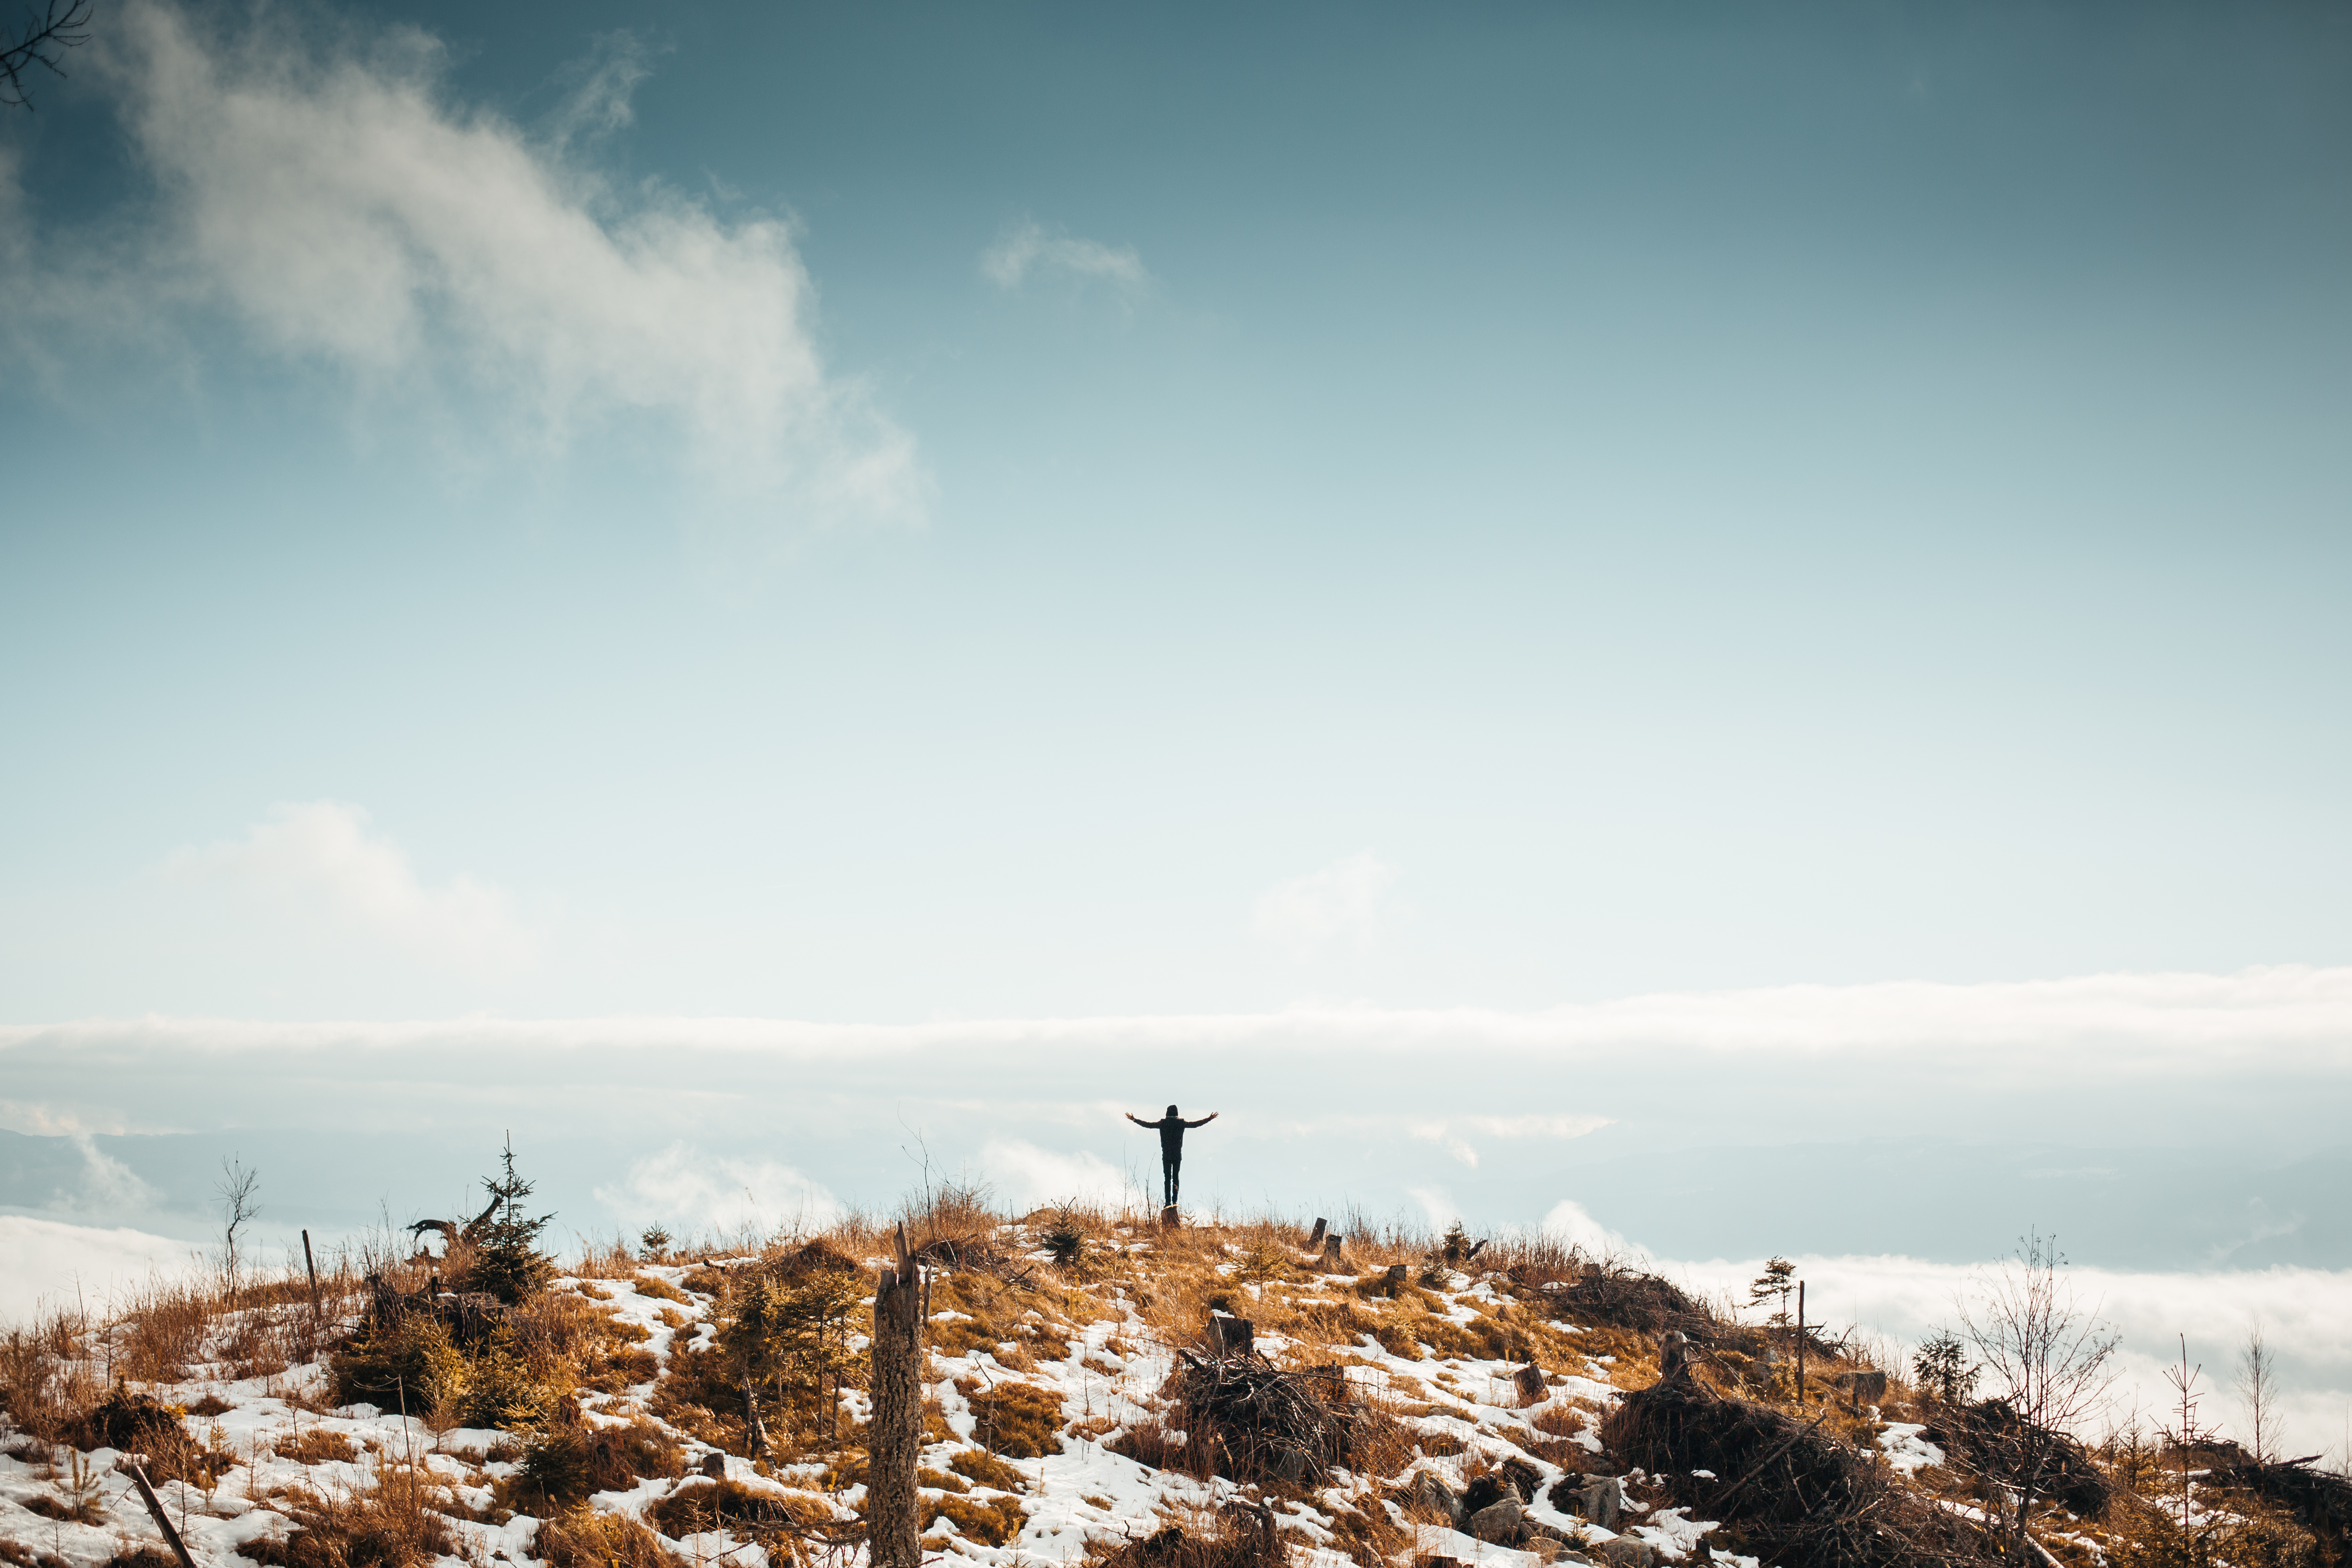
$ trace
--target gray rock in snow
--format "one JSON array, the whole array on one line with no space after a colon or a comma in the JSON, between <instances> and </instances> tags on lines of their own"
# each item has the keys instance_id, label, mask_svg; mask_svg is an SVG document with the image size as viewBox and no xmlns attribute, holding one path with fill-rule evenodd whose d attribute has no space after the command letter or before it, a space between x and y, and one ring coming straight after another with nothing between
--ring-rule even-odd
<instances>
[{"instance_id":1,"label":"gray rock in snow","mask_svg":"<svg viewBox=\"0 0 2352 1568\"><path fill-rule=\"evenodd\" d=\"M1483 1542L1507 1547L1517 1547L1526 1536L1524 1507L1516 1497L1506 1497L1471 1516L1461 1526L1464 1531Z\"/></svg>"},{"instance_id":2,"label":"gray rock in snow","mask_svg":"<svg viewBox=\"0 0 2352 1568\"><path fill-rule=\"evenodd\" d=\"M1656 1561L1656 1552L1648 1543L1630 1536L1619 1536L1591 1548L1595 1558L1612 1568L1652 1568Z\"/></svg>"},{"instance_id":3,"label":"gray rock in snow","mask_svg":"<svg viewBox=\"0 0 2352 1568\"><path fill-rule=\"evenodd\" d=\"M1412 1500L1436 1511L1456 1526L1460 1524L1462 1517L1460 1500L1445 1483L1426 1470L1415 1477L1409 1495Z\"/></svg>"}]
</instances>

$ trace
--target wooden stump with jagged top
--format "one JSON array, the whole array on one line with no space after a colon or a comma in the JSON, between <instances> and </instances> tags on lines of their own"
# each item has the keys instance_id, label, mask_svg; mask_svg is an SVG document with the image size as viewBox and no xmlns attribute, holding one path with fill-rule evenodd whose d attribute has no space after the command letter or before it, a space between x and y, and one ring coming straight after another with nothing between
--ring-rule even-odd
<instances>
[{"instance_id":1,"label":"wooden stump with jagged top","mask_svg":"<svg viewBox=\"0 0 2352 1568\"><path fill-rule=\"evenodd\" d=\"M874 1413L869 1450L867 1531L871 1568L919 1568L921 1561L916 1474L922 1433L920 1268L909 1252L902 1225L896 1234L897 1266L881 1270L875 1300L871 1383Z\"/></svg>"}]
</instances>

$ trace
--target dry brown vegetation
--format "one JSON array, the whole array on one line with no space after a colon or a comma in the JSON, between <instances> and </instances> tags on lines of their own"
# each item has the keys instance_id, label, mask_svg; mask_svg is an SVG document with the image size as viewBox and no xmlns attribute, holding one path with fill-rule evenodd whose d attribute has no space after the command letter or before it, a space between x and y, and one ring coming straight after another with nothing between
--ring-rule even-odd
<instances>
[{"instance_id":1,"label":"dry brown vegetation","mask_svg":"<svg viewBox=\"0 0 2352 1568\"><path fill-rule=\"evenodd\" d=\"M1351 1273L1334 1284L1302 1247L1306 1227L1274 1218L1161 1230L1151 1217L1063 1204L1018 1218L992 1212L983 1191L949 1186L890 1216L935 1260L928 1342L936 1358L982 1352L1010 1375L954 1384L973 1434L918 1477L927 1546L1013 1542L1038 1496L1019 1466L1085 1439L1160 1469L1247 1483L1264 1506L1168 1513L1087 1547L1092 1568L1266 1568L1306 1537L1297 1510L1319 1509L1328 1544L1372 1568L1412 1559L1415 1530L1451 1516L1394 1479L1441 1459L1465 1487L1540 1490L1533 1459L1576 1477L1646 1471L1642 1500L1720 1521L1708 1543L1794 1567L1990 1561L1989 1539L1967 1515L2003 1485L2004 1414L1984 1403L1939 1405L1862 1346L1812 1337L1800 1404L1786 1342L1637 1268L1538 1239L1498 1238L1484 1248L1350 1215L1338 1225ZM268 1500L294 1528L245 1553L289 1568L408 1568L457 1547L451 1520L540 1515L537 1555L559 1568L670 1568L664 1535L586 1500L651 1479L669 1484L646 1516L668 1538L721 1530L800 1564L839 1553L865 1474L857 1317L888 1226L854 1215L822 1235L663 1246L671 1282L618 1243L598 1244L572 1270L583 1286L540 1292L478 1321L381 1306L463 1277L465 1256L422 1261L388 1244L322 1259L318 1302L299 1275L153 1282L111 1312L57 1314L0 1340L0 1400L21 1441L144 1452L153 1476L208 1488L239 1458L207 1449L187 1423L230 1408L212 1395L181 1411L153 1390L197 1378L256 1380L302 1405L287 1371L328 1357L336 1400L408 1409L433 1426L503 1429L521 1467L494 1486L495 1510L468 1509L447 1479L317 1427L272 1440L276 1455L306 1465L361 1460L362 1484L297 1486ZM2181 1456L2123 1437L2063 1449L2064 1485L2034 1519L2034 1542L2068 1568L2329 1568L2343 1562L2352 1492L2219 1450L2197 1455L2202 1510L2185 1528L2168 1500ZM1497 1369L1532 1367L1548 1386L1578 1377L1612 1385L1615 1400L1549 1398L1507 1433L1495 1421ZM1284 1346L1264 1374L1229 1375L1207 1333L1214 1312L1243 1316ZM1904 1479L1881 1463L1878 1436L1888 1419L1924 1423L1948 1460ZM712 1447L806 1490L690 1475L695 1445ZM665 1353L612 1308L630 1293L665 1302ZM1147 1413L1104 1415L1046 1384L1122 1387ZM1847 1408L1834 1380L1869 1371L1892 1374L1878 1408ZM1172 1352L1181 1370L1162 1386L1136 1388L1132 1357ZM942 1393L926 1407L927 1442L952 1441ZM1670 1334L1688 1343L1685 1369L1663 1376ZM1339 1464L1357 1479L1342 1496L1328 1481ZM0 1558L37 1568L37 1555L17 1546Z\"/></svg>"}]
</instances>

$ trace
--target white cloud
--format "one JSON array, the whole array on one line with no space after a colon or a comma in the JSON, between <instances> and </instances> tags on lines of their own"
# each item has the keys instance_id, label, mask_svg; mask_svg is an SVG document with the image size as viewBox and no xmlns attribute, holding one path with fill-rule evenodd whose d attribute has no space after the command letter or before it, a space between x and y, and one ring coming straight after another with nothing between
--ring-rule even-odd
<instances>
[{"instance_id":1,"label":"white cloud","mask_svg":"<svg viewBox=\"0 0 2352 1568\"><path fill-rule=\"evenodd\" d=\"M1394 869L1367 850L1343 858L1318 870L1276 883L1258 897L1253 909L1252 929L1259 937L1300 958L1309 957L1339 940L1367 947L1380 931L1383 899L1395 879Z\"/></svg>"},{"instance_id":2,"label":"white cloud","mask_svg":"<svg viewBox=\"0 0 2352 1568\"><path fill-rule=\"evenodd\" d=\"M1465 1217L1447 1188L1441 1186L1415 1186L1407 1188L1407 1195L1422 1206L1432 1230L1442 1232Z\"/></svg>"},{"instance_id":3,"label":"white cloud","mask_svg":"<svg viewBox=\"0 0 2352 1568\"><path fill-rule=\"evenodd\" d=\"M244 887L334 920L419 955L486 970L509 969L530 960L537 944L499 889L461 875L435 889L422 884L399 845L369 828L367 812L352 805L322 801L278 805L240 840L178 851L166 863L172 874Z\"/></svg>"},{"instance_id":4,"label":"white cloud","mask_svg":"<svg viewBox=\"0 0 2352 1568\"><path fill-rule=\"evenodd\" d=\"M980 258L982 272L1001 288L1009 290L1021 287L1031 276L1058 273L1076 279L1105 281L1135 291L1147 286L1150 278L1133 247L1112 247L1049 231L1033 220L1024 219L1009 225Z\"/></svg>"},{"instance_id":5,"label":"white cloud","mask_svg":"<svg viewBox=\"0 0 2352 1568\"><path fill-rule=\"evenodd\" d=\"M1449 1130L1444 1121L1415 1122L1408 1127L1409 1134L1418 1140L1438 1143L1450 1155L1465 1165L1475 1168L1478 1163L1478 1155L1475 1147Z\"/></svg>"},{"instance_id":6,"label":"white cloud","mask_svg":"<svg viewBox=\"0 0 2352 1568\"><path fill-rule=\"evenodd\" d=\"M1611 1124L1612 1118L1588 1114L1530 1114L1515 1116L1469 1115L1412 1121L1406 1129L1417 1140L1436 1142L1459 1162L1475 1168L1479 1163L1478 1152L1464 1134L1469 1131L1497 1138L1579 1138Z\"/></svg>"},{"instance_id":7,"label":"white cloud","mask_svg":"<svg viewBox=\"0 0 2352 1568\"><path fill-rule=\"evenodd\" d=\"M1603 1258L1633 1257L1640 1252L1619 1233L1601 1225L1580 1203L1563 1198L1549 1210L1538 1228L1541 1233L1561 1242L1580 1247L1590 1257Z\"/></svg>"},{"instance_id":8,"label":"white cloud","mask_svg":"<svg viewBox=\"0 0 2352 1568\"><path fill-rule=\"evenodd\" d=\"M123 1163L98 1148L89 1132L76 1132L68 1139L83 1162L82 1180L77 1191L58 1189L52 1193L50 1205L59 1211L105 1215L152 1205L158 1196L152 1186Z\"/></svg>"},{"instance_id":9,"label":"white cloud","mask_svg":"<svg viewBox=\"0 0 2352 1568\"><path fill-rule=\"evenodd\" d=\"M1473 1116L1455 1119L1463 1124L1490 1136L1510 1138L1536 1137L1563 1139L1580 1138L1611 1124L1611 1118L1588 1114L1532 1114L1514 1116Z\"/></svg>"},{"instance_id":10,"label":"white cloud","mask_svg":"<svg viewBox=\"0 0 2352 1568\"><path fill-rule=\"evenodd\" d=\"M126 1228L103 1229L26 1216L0 1215L0 1256L8 1258L9 1268L0 1271L0 1323L28 1323L41 1311L74 1307L78 1299L93 1309L158 1275L173 1275L191 1268L195 1249L186 1243Z\"/></svg>"},{"instance_id":11,"label":"white cloud","mask_svg":"<svg viewBox=\"0 0 2352 1568\"><path fill-rule=\"evenodd\" d=\"M472 1017L365 1023L152 1018L0 1026L0 1044L114 1040L131 1035L180 1050L278 1050L325 1041L343 1046L553 1051L645 1045L789 1060L969 1056L975 1049L1097 1058L1107 1050L1214 1050L1248 1058L1417 1059L1433 1048L1492 1054L1498 1062L1630 1063L1649 1073L1654 1051L1684 1052L1725 1066L1749 1056L1763 1063L1837 1058L1858 1064L1911 1055L1982 1073L2029 1073L2033 1083L2242 1083L2249 1073L2315 1072L2336 1079L2352 1067L2352 967L2275 965L2225 973L2109 973L2049 981L1962 984L1916 982L1659 994L1529 1010L1306 1005L1260 1013L1066 1016L875 1025L703 1016L509 1019Z\"/></svg>"},{"instance_id":12,"label":"white cloud","mask_svg":"<svg viewBox=\"0 0 2352 1568\"><path fill-rule=\"evenodd\" d=\"M793 1168L774 1162L701 1155L681 1142L657 1154L634 1162L621 1184L597 1187L593 1194L631 1230L656 1221L682 1235L701 1232L719 1234L803 1234L829 1226L843 1211L831 1191Z\"/></svg>"},{"instance_id":13,"label":"white cloud","mask_svg":"<svg viewBox=\"0 0 2352 1568\"><path fill-rule=\"evenodd\" d=\"M1110 1206L1119 1206L1141 1201L1141 1195L1124 1173L1093 1152L1055 1153L1020 1140L994 1139L984 1145L978 1163L1002 1196L1018 1210L1068 1198Z\"/></svg>"},{"instance_id":14,"label":"white cloud","mask_svg":"<svg viewBox=\"0 0 2352 1568\"><path fill-rule=\"evenodd\" d=\"M798 523L919 517L924 486L909 439L824 368L811 329L814 291L787 224L769 217L723 221L700 203L652 182L612 184L579 160L575 150L628 121L627 93L646 68L625 41L607 40L542 138L446 92L445 51L428 34L400 28L361 46L317 43L285 14L268 12L234 36L218 35L166 0L133 0L120 12L106 58L134 151L157 179L161 209L138 226L152 239L109 289L51 297L49 308L85 327L111 321L136 334L171 327L195 307L223 307L272 352L349 373L375 408L404 392L435 405L446 384L472 386L509 422L502 436L540 455L562 451L586 426L611 417L650 414L678 432L690 474L718 497ZM88 278L95 258L50 259L35 276ZM471 426L469 413L444 418L445 428Z\"/></svg>"}]
</instances>

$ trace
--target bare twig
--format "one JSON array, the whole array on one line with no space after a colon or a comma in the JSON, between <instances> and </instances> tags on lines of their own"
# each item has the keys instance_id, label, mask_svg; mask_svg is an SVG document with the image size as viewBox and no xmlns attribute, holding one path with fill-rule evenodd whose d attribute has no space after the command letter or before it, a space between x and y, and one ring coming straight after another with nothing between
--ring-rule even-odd
<instances>
[{"instance_id":1,"label":"bare twig","mask_svg":"<svg viewBox=\"0 0 2352 1568\"><path fill-rule=\"evenodd\" d=\"M5 31L0 31L0 108L31 107L31 97L25 81L26 75L36 65L62 79L66 76L58 62L60 51L77 47L88 40L93 0L45 0L44 9L37 14L27 9L22 37L11 39Z\"/></svg>"}]
</instances>

